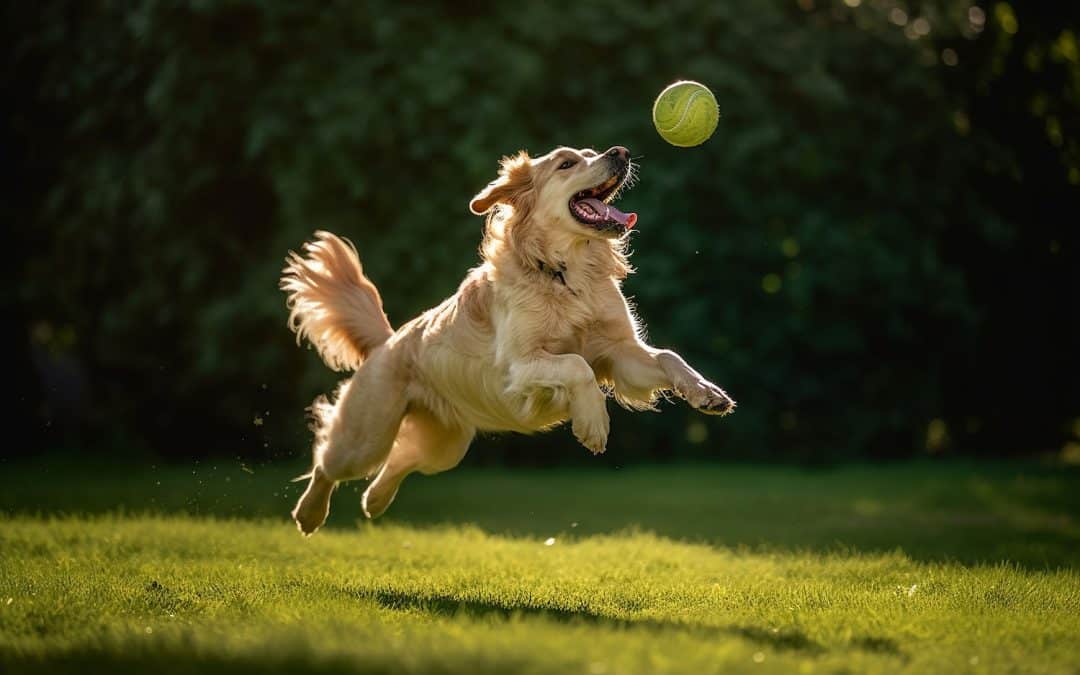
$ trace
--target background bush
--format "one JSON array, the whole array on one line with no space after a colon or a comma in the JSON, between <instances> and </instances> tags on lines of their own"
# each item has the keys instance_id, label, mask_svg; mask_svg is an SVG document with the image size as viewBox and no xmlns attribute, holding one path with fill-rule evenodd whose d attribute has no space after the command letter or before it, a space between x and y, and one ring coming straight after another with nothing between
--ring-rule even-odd
<instances>
[{"instance_id":1,"label":"background bush","mask_svg":"<svg viewBox=\"0 0 1080 675\"><path fill-rule=\"evenodd\" d=\"M177 456L221 452L251 456L307 452L301 409L336 380L312 351L295 348L276 283L284 254L321 228L353 238L397 325L449 294L476 257L482 222L467 212L468 198L492 178L499 157L523 147L540 154L556 146L628 146L640 160L642 180L622 201L642 218L632 241L639 273L626 284L658 345L675 347L740 400L738 414L723 420L699 417L680 407L615 423L611 446L618 460L679 457L834 458L953 451L1035 452L1062 447L1080 416L1075 283L1080 81L1074 10L955 0L917 3L735 0L715 3L495 3L467 13L460 4L233 1L72 3L45 0L6 7L5 142L17 174L6 206L16 283L4 290L4 305L15 321L17 413L36 434L28 449L58 445L103 450L131 447ZM702 80L715 91L723 114L717 134L703 147L685 151L662 143L648 116L655 93L678 77ZM567 433L534 439L494 438L479 452L495 461L555 462L583 455Z\"/></svg>"}]
</instances>

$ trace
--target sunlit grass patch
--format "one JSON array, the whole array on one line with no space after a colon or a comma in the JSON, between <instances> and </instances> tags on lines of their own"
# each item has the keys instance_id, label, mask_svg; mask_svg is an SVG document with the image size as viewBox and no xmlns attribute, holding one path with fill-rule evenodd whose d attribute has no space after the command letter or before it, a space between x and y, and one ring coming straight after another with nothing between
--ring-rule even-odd
<instances>
[{"instance_id":1,"label":"sunlit grass patch","mask_svg":"<svg viewBox=\"0 0 1080 675\"><path fill-rule=\"evenodd\" d=\"M168 513L35 514L25 504L0 517L0 672L202 672L609 673L758 672L1071 672L1080 655L1076 616L1080 616L1080 578L1063 546L1076 536L1063 478L1041 477L1042 494L995 472L969 475L968 486L937 492L933 481L964 483L926 468L859 469L827 474L745 467L732 469L663 469L611 474L560 472L469 472L414 483L396 518L358 527L347 516L310 539L301 538L283 516L233 517ZM961 536L983 522L960 514L979 514L998 501L1017 504L1017 514L995 517L1001 546ZM1055 533L1046 549L1056 565L1010 562L1008 552L1032 553L1020 539L1026 528ZM952 528L952 544L941 534L910 534L922 513L930 528ZM836 524L798 529L808 513ZM334 508L348 514L349 494L342 493ZM259 500L255 482L239 490ZM487 501L463 498L474 490L482 490Z\"/></svg>"}]
</instances>

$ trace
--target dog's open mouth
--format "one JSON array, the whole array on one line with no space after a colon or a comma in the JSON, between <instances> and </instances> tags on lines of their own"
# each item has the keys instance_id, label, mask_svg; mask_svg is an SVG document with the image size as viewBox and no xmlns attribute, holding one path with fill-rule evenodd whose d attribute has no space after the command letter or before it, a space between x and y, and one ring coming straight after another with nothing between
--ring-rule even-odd
<instances>
[{"instance_id":1,"label":"dog's open mouth","mask_svg":"<svg viewBox=\"0 0 1080 675\"><path fill-rule=\"evenodd\" d=\"M637 219L636 213L624 213L609 203L622 185L628 175L628 167L624 167L599 185L579 192L572 197L569 204L570 213L580 222L597 230L622 232L633 227Z\"/></svg>"}]
</instances>

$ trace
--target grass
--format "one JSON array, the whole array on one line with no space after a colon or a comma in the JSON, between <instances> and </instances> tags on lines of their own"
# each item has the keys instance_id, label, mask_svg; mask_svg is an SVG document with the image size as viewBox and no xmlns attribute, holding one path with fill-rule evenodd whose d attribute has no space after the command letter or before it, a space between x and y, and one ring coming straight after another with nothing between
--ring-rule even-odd
<instances>
[{"instance_id":1,"label":"grass","mask_svg":"<svg viewBox=\"0 0 1080 675\"><path fill-rule=\"evenodd\" d=\"M299 488L286 482L303 467L228 463L120 469L73 461L41 460L0 467L0 672L333 672L412 673L1003 672L1073 672L1080 661L1080 471L1029 464L913 464L816 470L746 466L656 467L614 471L495 471L465 467L443 476L410 478L387 518L357 526L359 494L349 485L336 496L331 525L311 539L302 539L284 517Z\"/></svg>"}]
</instances>

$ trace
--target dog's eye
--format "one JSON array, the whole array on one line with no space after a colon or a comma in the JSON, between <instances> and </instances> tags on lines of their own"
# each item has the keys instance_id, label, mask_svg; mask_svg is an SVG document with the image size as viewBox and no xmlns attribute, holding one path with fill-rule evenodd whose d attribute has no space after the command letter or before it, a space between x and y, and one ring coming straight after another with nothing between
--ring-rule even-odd
<instances>
[{"instance_id":1,"label":"dog's eye","mask_svg":"<svg viewBox=\"0 0 1080 675\"><path fill-rule=\"evenodd\" d=\"M574 166L577 162L574 160L565 160L556 168L559 170L563 170L568 169Z\"/></svg>"}]
</instances>

